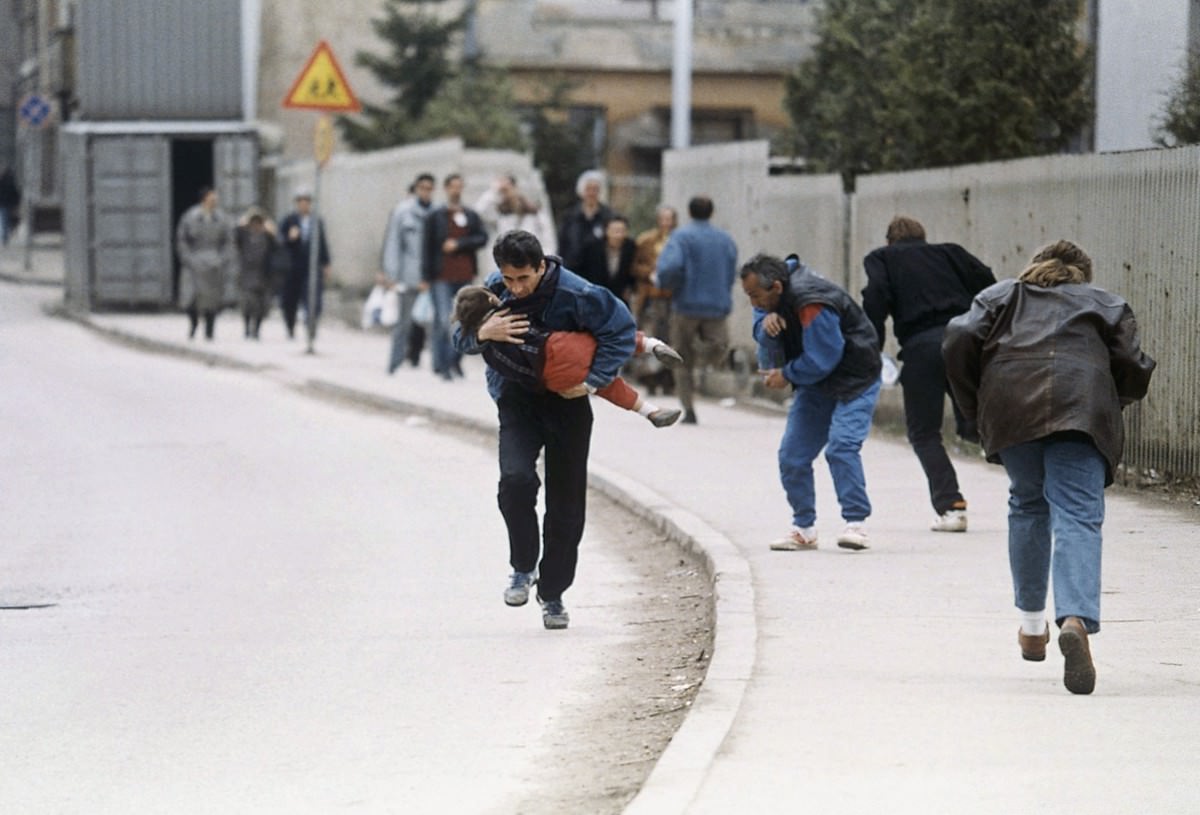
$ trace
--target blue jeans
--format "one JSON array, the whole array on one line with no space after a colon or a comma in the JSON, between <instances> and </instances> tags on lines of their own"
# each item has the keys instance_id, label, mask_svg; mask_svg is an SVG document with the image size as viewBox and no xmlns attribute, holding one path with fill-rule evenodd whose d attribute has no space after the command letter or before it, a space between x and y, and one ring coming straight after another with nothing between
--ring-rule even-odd
<instances>
[{"instance_id":1,"label":"blue jeans","mask_svg":"<svg viewBox=\"0 0 1200 815\"><path fill-rule=\"evenodd\" d=\"M435 373L444 374L460 370L461 356L453 347L450 327L454 297L459 290L469 284L440 281L434 281L431 286L435 313L432 328L431 348L433 369Z\"/></svg>"},{"instance_id":2,"label":"blue jeans","mask_svg":"<svg viewBox=\"0 0 1200 815\"><path fill-rule=\"evenodd\" d=\"M812 463L823 448L844 518L848 522L862 521L870 515L871 507L867 493L860 452L869 431L881 384L877 381L863 393L847 402L840 402L811 388L798 387L794 393L778 455L781 481L793 512L793 525L802 528L812 526L816 521L815 494Z\"/></svg>"},{"instance_id":3,"label":"blue jeans","mask_svg":"<svg viewBox=\"0 0 1200 815\"><path fill-rule=\"evenodd\" d=\"M1105 512L1104 495L1106 461L1090 440L1079 434L1062 434L1018 445L998 452L1010 480L1008 546L1016 606L1023 611L1037 611L1045 608L1049 578L1053 577L1056 623L1069 616L1080 617L1090 634L1100 630L1101 529Z\"/></svg>"},{"instance_id":4,"label":"blue jeans","mask_svg":"<svg viewBox=\"0 0 1200 815\"><path fill-rule=\"evenodd\" d=\"M388 373L393 372L402 365L406 358L410 357L408 344L413 325L412 317L413 307L419 291L413 287L409 287L399 293L399 310L397 322L392 329L392 339L388 365Z\"/></svg>"}]
</instances>

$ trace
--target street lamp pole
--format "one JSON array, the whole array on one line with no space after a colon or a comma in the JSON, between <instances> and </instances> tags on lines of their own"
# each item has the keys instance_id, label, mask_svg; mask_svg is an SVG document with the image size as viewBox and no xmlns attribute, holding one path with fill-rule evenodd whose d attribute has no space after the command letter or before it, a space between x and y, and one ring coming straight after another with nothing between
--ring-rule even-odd
<instances>
[{"instance_id":1,"label":"street lamp pole","mask_svg":"<svg viewBox=\"0 0 1200 815\"><path fill-rule=\"evenodd\" d=\"M693 0L676 0L674 26L674 43L672 81L671 143L672 149L681 149L690 146L691 90L693 14Z\"/></svg>"}]
</instances>

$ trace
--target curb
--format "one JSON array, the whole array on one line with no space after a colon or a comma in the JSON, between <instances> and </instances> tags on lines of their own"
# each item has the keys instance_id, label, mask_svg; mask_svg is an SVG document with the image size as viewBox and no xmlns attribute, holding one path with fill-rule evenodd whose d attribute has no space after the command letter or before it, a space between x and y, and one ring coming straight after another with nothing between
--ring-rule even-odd
<instances>
[{"instance_id":1,"label":"curb","mask_svg":"<svg viewBox=\"0 0 1200 815\"><path fill-rule=\"evenodd\" d=\"M589 465L589 484L637 516L647 520L679 546L702 558L709 574L714 596L714 629L713 652L704 679L691 708L633 800L624 809L625 815L659 815L684 811L695 798L737 716L752 675L756 657L757 629L755 595L749 563L729 540L693 514L671 503L637 481L599 465Z\"/></svg>"},{"instance_id":2,"label":"curb","mask_svg":"<svg viewBox=\"0 0 1200 815\"><path fill-rule=\"evenodd\" d=\"M47 315L66 319L81 325L118 343L140 350L193 360L210 366L262 373L273 370L272 366L256 365L216 353L185 347L169 342L151 339L116 328L98 325L85 314L70 309L60 304L53 303L43 305L43 310Z\"/></svg>"},{"instance_id":3,"label":"curb","mask_svg":"<svg viewBox=\"0 0 1200 815\"><path fill-rule=\"evenodd\" d=\"M0 281L21 285L38 286L50 288L51 287L62 287L62 279L56 279L32 277L24 274L16 274L5 271L0 271Z\"/></svg>"}]
</instances>

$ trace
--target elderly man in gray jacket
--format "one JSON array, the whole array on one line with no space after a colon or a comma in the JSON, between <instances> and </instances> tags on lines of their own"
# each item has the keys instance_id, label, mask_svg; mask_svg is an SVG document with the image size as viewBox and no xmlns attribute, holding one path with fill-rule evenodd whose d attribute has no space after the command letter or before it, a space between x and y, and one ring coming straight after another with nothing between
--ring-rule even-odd
<instances>
[{"instance_id":1,"label":"elderly man in gray jacket","mask_svg":"<svg viewBox=\"0 0 1200 815\"><path fill-rule=\"evenodd\" d=\"M429 286L422 278L424 223L431 209L435 180L433 174L421 173L414 181L410 189L410 195L398 203L390 216L385 236L381 263L384 273L399 296L399 317L392 330L392 340L388 364L388 374L393 373L410 354L409 344L413 326L412 314L417 295ZM416 365L417 354L410 355Z\"/></svg>"}]
</instances>

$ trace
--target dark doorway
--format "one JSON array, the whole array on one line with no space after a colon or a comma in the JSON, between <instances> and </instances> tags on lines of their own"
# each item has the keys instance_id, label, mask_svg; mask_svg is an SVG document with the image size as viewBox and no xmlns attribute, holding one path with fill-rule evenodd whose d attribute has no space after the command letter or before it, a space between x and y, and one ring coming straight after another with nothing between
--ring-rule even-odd
<instances>
[{"instance_id":1,"label":"dark doorway","mask_svg":"<svg viewBox=\"0 0 1200 815\"><path fill-rule=\"evenodd\" d=\"M190 207L199 202L200 189L214 186L214 139L192 139L178 138L171 141L172 230L176 227L180 218ZM178 256L172 250L173 264L173 300L178 300L180 267ZM174 246L174 230L172 232L172 246Z\"/></svg>"}]
</instances>

